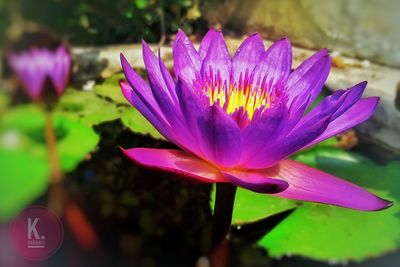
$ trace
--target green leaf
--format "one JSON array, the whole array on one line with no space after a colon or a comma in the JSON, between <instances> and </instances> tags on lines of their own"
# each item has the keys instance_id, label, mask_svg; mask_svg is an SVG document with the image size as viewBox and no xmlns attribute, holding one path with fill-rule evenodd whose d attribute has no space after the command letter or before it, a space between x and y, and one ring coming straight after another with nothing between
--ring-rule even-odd
<instances>
[{"instance_id":1,"label":"green leaf","mask_svg":"<svg viewBox=\"0 0 400 267\"><path fill-rule=\"evenodd\" d=\"M1 146L9 149L25 151L33 155L37 158L47 162L48 153L46 144L44 138L44 113L38 106L31 104L16 107L8 111L5 115L0 124L0 135L2 138ZM98 136L91 127L88 127L76 121L72 121L57 113L53 120L56 133L61 165L65 172L71 171L89 152L95 148L99 140ZM8 142L6 137L13 138L14 141ZM14 137L11 137L13 133Z\"/></svg>"},{"instance_id":2,"label":"green leaf","mask_svg":"<svg viewBox=\"0 0 400 267\"><path fill-rule=\"evenodd\" d=\"M325 206L309 203L296 210L260 241L259 244L267 249L272 257L281 257L287 255L300 255L319 260L334 262L360 261L367 258L379 256L385 253L398 249L400 238L400 222L397 214L400 210L397 206L390 209L374 213L360 212L354 211L347 209L330 206ZM384 197L386 197L383 191L374 191Z\"/></svg>"},{"instance_id":3,"label":"green leaf","mask_svg":"<svg viewBox=\"0 0 400 267\"><path fill-rule=\"evenodd\" d=\"M72 89L68 89L65 93L61 99L57 107L56 113L73 120L81 122L87 126L91 126L99 124L104 122L111 121L117 119L121 116L121 109L111 102L106 100L99 97L92 91L87 92L85 91L79 91Z\"/></svg>"},{"instance_id":4,"label":"green leaf","mask_svg":"<svg viewBox=\"0 0 400 267\"><path fill-rule=\"evenodd\" d=\"M89 152L93 150L97 145L99 141L99 136L95 133L93 129L85 126L78 122L71 121L62 117L56 117L56 128L59 129L62 127L66 132L65 137L58 141L58 149L60 156L60 161L62 168L65 172L69 172L75 169L78 164L87 156Z\"/></svg>"},{"instance_id":5,"label":"green leaf","mask_svg":"<svg viewBox=\"0 0 400 267\"><path fill-rule=\"evenodd\" d=\"M49 174L49 169L47 163L27 153L21 153L21 151L13 151L0 148L0 167L1 171L0 188L1 201L0 210L0 221L5 222L11 219L26 206L47 190L47 178Z\"/></svg>"},{"instance_id":6,"label":"green leaf","mask_svg":"<svg viewBox=\"0 0 400 267\"><path fill-rule=\"evenodd\" d=\"M303 151L292 156L293 159L304 163L310 166L318 168L318 160L323 159L341 160L341 162L357 163L362 164L370 164L375 165L371 160L359 154L352 152L345 151L340 149L324 146L322 142L315 147L308 150Z\"/></svg>"},{"instance_id":7,"label":"green leaf","mask_svg":"<svg viewBox=\"0 0 400 267\"><path fill-rule=\"evenodd\" d=\"M123 95L120 88L119 83L120 79L125 79L125 77L123 73L119 74L114 75L107 79L101 84L96 85L94 90L96 94L102 97L110 100L116 103L121 104L125 104L128 106L130 105Z\"/></svg>"},{"instance_id":8,"label":"green leaf","mask_svg":"<svg viewBox=\"0 0 400 267\"><path fill-rule=\"evenodd\" d=\"M134 132L136 133L143 134L147 134L156 139L164 139L164 138L147 120L147 119L142 116L139 111L132 107L125 109L122 115L121 119L124 125Z\"/></svg>"},{"instance_id":9,"label":"green leaf","mask_svg":"<svg viewBox=\"0 0 400 267\"><path fill-rule=\"evenodd\" d=\"M240 224L252 222L265 218L270 216L287 210L292 209L298 206L298 202L292 200L284 199L278 199L275 197L269 195L256 193L242 188L238 188L236 194L233 213L232 222L234 224Z\"/></svg>"},{"instance_id":10,"label":"green leaf","mask_svg":"<svg viewBox=\"0 0 400 267\"><path fill-rule=\"evenodd\" d=\"M0 220L7 220L9 219L37 197L44 192L47 184L47 180L49 173L48 151L44 138L44 112L37 106L32 104L19 106L8 110L0 122L0 167L2 171L4 179L0 179L0 195L4 198L0 207ZM99 138L92 128L83 125L77 121L73 121L60 115L54 116L54 125L58 141L58 150L60 157L61 166L64 172L72 171L97 145Z\"/></svg>"},{"instance_id":11,"label":"green leaf","mask_svg":"<svg viewBox=\"0 0 400 267\"><path fill-rule=\"evenodd\" d=\"M320 204L305 203L290 215L262 239L258 243L267 249L270 255L276 257L281 257L285 255L299 255L319 260L335 262L360 261L369 257L375 257L399 248L400 244L400 207L396 205L384 211L372 212L364 212ZM355 183L368 189L379 196L396 202L400 202L400 162L394 162L386 166L380 166L358 154L334 149L320 148L295 156L295 158L317 168Z\"/></svg>"},{"instance_id":12,"label":"green leaf","mask_svg":"<svg viewBox=\"0 0 400 267\"><path fill-rule=\"evenodd\" d=\"M279 213L288 210L292 209L298 206L299 202L291 200L274 197L270 195L257 193L238 187L236 192L232 217L232 224L241 224L254 222ZM214 209L215 201L215 186L214 184L211 197L211 201L210 205L212 210Z\"/></svg>"}]
</instances>

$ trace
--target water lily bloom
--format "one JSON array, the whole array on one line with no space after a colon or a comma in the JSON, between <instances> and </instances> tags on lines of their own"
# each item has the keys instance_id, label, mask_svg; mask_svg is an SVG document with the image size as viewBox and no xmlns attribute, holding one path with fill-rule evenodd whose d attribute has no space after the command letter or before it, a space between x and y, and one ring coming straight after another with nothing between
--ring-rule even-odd
<instances>
[{"instance_id":1,"label":"water lily bloom","mask_svg":"<svg viewBox=\"0 0 400 267\"><path fill-rule=\"evenodd\" d=\"M228 183L254 191L291 199L318 202L366 211L379 210L390 206L391 202L380 198L358 186L287 158L294 153L347 130L369 118L378 104L378 97L361 98L367 83L362 82L346 90L339 90L324 99L310 111L306 112L321 91L330 71L331 61L326 49L317 52L292 71L292 52L289 40L285 37L266 49L259 34L251 34L240 46L232 58L229 53L222 33L211 29L205 36L197 50L182 31L178 32L173 45L173 54L175 78L169 73L160 56L155 55L147 44L143 42L143 56L149 79L149 84L132 69L125 57L121 54L121 63L127 80L120 83L122 91L127 100L143 114L164 137L177 145L181 149L130 148L122 151L133 161L143 166L177 174L190 179L206 183Z\"/></svg>"},{"instance_id":2,"label":"water lily bloom","mask_svg":"<svg viewBox=\"0 0 400 267\"><path fill-rule=\"evenodd\" d=\"M71 55L65 47L61 45L55 50L51 50L47 48L37 48L35 47L19 53L10 53L7 58L10 65L13 70L18 77L22 85L31 98L35 101L42 101L45 93L46 86L50 86L57 97L61 96L65 89L69 78L71 66Z\"/></svg>"}]
</instances>

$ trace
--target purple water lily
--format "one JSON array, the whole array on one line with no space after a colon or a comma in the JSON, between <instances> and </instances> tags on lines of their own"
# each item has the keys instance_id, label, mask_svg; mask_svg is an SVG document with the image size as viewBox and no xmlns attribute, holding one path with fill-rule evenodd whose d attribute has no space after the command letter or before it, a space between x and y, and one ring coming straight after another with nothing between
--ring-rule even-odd
<instances>
[{"instance_id":1,"label":"purple water lily","mask_svg":"<svg viewBox=\"0 0 400 267\"><path fill-rule=\"evenodd\" d=\"M61 45L55 50L50 50L46 48L32 48L29 50L18 53L10 53L7 58L10 65L22 84L22 85L32 99L36 101L41 101L43 96L46 85L46 81L48 81L58 97L64 92L69 77L71 66L71 55L65 47Z\"/></svg>"},{"instance_id":2,"label":"purple water lily","mask_svg":"<svg viewBox=\"0 0 400 267\"><path fill-rule=\"evenodd\" d=\"M188 178L207 183L228 183L257 192L272 194L279 197L330 204L360 210L372 211L387 208L392 203L378 197L358 186L287 158L294 153L347 130L369 118L378 104L378 97L361 98L367 83L362 82L346 90L339 90L324 99L310 111L306 111L320 93L330 71L331 61L326 49L317 52L292 71L292 52L288 38L280 39L266 50L259 34L252 34L244 41L231 59L222 32L210 30L203 39L197 51L184 32L179 31L173 45L173 52L175 79L171 76L160 57L156 57L147 44L143 41L143 55L150 82L145 82L131 67L125 57L121 55L122 65L127 81L120 83L124 97L142 113L163 136L182 149L171 149L132 148L122 151L138 164L151 168L176 173Z\"/></svg>"}]
</instances>

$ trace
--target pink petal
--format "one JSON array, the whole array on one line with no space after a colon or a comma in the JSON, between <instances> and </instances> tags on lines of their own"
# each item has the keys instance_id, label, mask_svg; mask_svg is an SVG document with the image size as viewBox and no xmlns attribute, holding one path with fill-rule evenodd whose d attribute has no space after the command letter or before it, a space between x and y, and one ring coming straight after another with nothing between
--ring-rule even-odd
<instances>
[{"instance_id":1,"label":"pink petal","mask_svg":"<svg viewBox=\"0 0 400 267\"><path fill-rule=\"evenodd\" d=\"M208 163L183 151L171 149L162 149L140 148L132 148L126 150L122 149L123 153L136 163L142 166L163 171L172 172L203 183L224 182L228 181L220 174L219 170Z\"/></svg>"},{"instance_id":2,"label":"pink petal","mask_svg":"<svg viewBox=\"0 0 400 267\"><path fill-rule=\"evenodd\" d=\"M212 29L210 29L203 38L200 45L198 53L202 62L206 56L211 43L213 39L217 36L218 36L218 32L216 30Z\"/></svg>"},{"instance_id":3,"label":"pink petal","mask_svg":"<svg viewBox=\"0 0 400 267\"><path fill-rule=\"evenodd\" d=\"M391 202L380 198L360 187L356 185L298 162L291 160L284 160L272 168L264 169L264 175L268 177L282 179L289 183L288 189L275 195L280 197L299 200L316 202L345 207L358 210L369 211L374 211L388 208L391 204Z\"/></svg>"},{"instance_id":4,"label":"pink petal","mask_svg":"<svg viewBox=\"0 0 400 267\"><path fill-rule=\"evenodd\" d=\"M178 142L174 136L172 129L168 123L152 109L146 105L132 88L127 81L120 81L121 90L125 98L145 117L164 137L172 142Z\"/></svg>"},{"instance_id":5,"label":"pink petal","mask_svg":"<svg viewBox=\"0 0 400 267\"><path fill-rule=\"evenodd\" d=\"M346 131L363 122L370 118L374 112L377 106L379 101L379 97L371 97L362 99L357 102L349 109L334 120L330 122L326 129L321 135L306 146L307 147L311 146L315 144L323 141L331 137Z\"/></svg>"},{"instance_id":6,"label":"pink petal","mask_svg":"<svg viewBox=\"0 0 400 267\"><path fill-rule=\"evenodd\" d=\"M255 33L245 39L236 52L233 58L232 63L232 76L233 82L237 85L240 80L240 76L243 79L251 74L259 62L261 56L265 49L261 36Z\"/></svg>"},{"instance_id":7,"label":"pink petal","mask_svg":"<svg viewBox=\"0 0 400 267\"><path fill-rule=\"evenodd\" d=\"M230 81L231 69L232 65L229 52L225 41L222 32L218 32L217 36L213 40L211 43L206 56L202 64L201 70L201 74L204 80L207 76L209 80L210 78L217 82L220 82L220 85L224 86L228 85Z\"/></svg>"},{"instance_id":8,"label":"pink petal","mask_svg":"<svg viewBox=\"0 0 400 267\"><path fill-rule=\"evenodd\" d=\"M287 80L291 71L292 57L292 51L290 41L286 38L277 41L268 48L261 56L258 63L254 69L253 72L254 77L253 82L254 87L263 85L270 89L278 87L283 86Z\"/></svg>"},{"instance_id":9,"label":"pink petal","mask_svg":"<svg viewBox=\"0 0 400 267\"><path fill-rule=\"evenodd\" d=\"M255 171L240 171L233 170L229 171L223 171L222 174L233 184L239 187L245 188L252 191L256 192L261 193L273 194L281 192L287 189L289 185L287 182L281 179L277 179L266 177L262 173Z\"/></svg>"},{"instance_id":10,"label":"pink petal","mask_svg":"<svg viewBox=\"0 0 400 267\"><path fill-rule=\"evenodd\" d=\"M293 101L296 96L300 96L303 101L306 95L311 95L311 103L317 97L320 91L328 76L330 68L330 59L326 49L322 49L307 59L296 68L290 75L287 82L287 93L289 98L288 101L289 105Z\"/></svg>"},{"instance_id":11,"label":"pink petal","mask_svg":"<svg viewBox=\"0 0 400 267\"><path fill-rule=\"evenodd\" d=\"M188 83L191 84L196 77L196 73L200 72L201 65L201 61L198 53L189 39L184 33L184 32L180 30L177 35L174 42L173 47L174 71L176 77L184 80Z\"/></svg>"}]
</instances>

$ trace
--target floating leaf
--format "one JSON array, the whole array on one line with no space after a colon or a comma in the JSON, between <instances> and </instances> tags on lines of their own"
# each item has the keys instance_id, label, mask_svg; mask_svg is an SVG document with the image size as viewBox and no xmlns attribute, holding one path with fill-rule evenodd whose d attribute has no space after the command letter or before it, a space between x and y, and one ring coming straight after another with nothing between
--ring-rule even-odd
<instances>
[{"instance_id":1,"label":"floating leaf","mask_svg":"<svg viewBox=\"0 0 400 267\"><path fill-rule=\"evenodd\" d=\"M277 198L264 194L255 193L251 191L242 188L238 188L236 194L233 214L232 220L233 224L239 224L253 222L287 210L292 209L298 206L298 202L291 200L285 199L281 199L277 200Z\"/></svg>"},{"instance_id":2,"label":"floating leaf","mask_svg":"<svg viewBox=\"0 0 400 267\"><path fill-rule=\"evenodd\" d=\"M397 206L387 210L375 213L359 212L337 207L320 205L308 203L297 209L261 240L259 244L267 249L272 257L279 257L287 255L299 255L308 257L319 260L323 260L331 262L346 262L350 260L358 261L392 251L398 248L400 240L400 221L397 214L400 210ZM384 197L386 197L383 191L374 191Z\"/></svg>"},{"instance_id":3,"label":"floating leaf","mask_svg":"<svg viewBox=\"0 0 400 267\"><path fill-rule=\"evenodd\" d=\"M2 203L0 206L0 220L9 220L22 209L45 191L47 187L49 173L48 152L44 137L44 115L42 110L35 105L22 105L9 110L2 118L0 122L0 167L2 171L2 179L0 179L0 194L2 197ZM97 144L99 140L98 136L91 127L87 127L76 121L72 121L59 115L54 117L54 124L58 142L58 149L62 169L66 172L73 170Z\"/></svg>"},{"instance_id":4,"label":"floating leaf","mask_svg":"<svg viewBox=\"0 0 400 267\"><path fill-rule=\"evenodd\" d=\"M164 139L162 135L141 115L139 111L138 111L133 107L132 107L125 109L125 110L122 115L121 119L124 125L128 127L131 130L136 133L143 134L148 134L154 138L157 139Z\"/></svg>"},{"instance_id":5,"label":"floating leaf","mask_svg":"<svg viewBox=\"0 0 400 267\"><path fill-rule=\"evenodd\" d=\"M360 261L369 257L375 257L399 248L400 244L400 219L399 215L400 207L396 205L386 210L377 212L364 212L320 204L304 203L262 239L258 241L260 245L266 248L271 256L278 257L286 255L300 255L319 260L324 260L332 262ZM320 148L296 156L296 159L365 187L380 196L398 202L400 201L400 162L395 162L385 166L380 166L360 155L335 149Z\"/></svg>"},{"instance_id":6,"label":"floating leaf","mask_svg":"<svg viewBox=\"0 0 400 267\"><path fill-rule=\"evenodd\" d=\"M119 108L114 104L99 97L93 92L79 91L72 89L68 89L65 93L58 104L56 113L60 114L65 117L69 118L72 120L79 121L83 123L88 126L91 126L99 124L103 122L111 121L120 118L121 114L121 108Z\"/></svg>"},{"instance_id":7,"label":"floating leaf","mask_svg":"<svg viewBox=\"0 0 400 267\"><path fill-rule=\"evenodd\" d=\"M58 128L59 127L63 127L67 132L64 138L59 141L58 146L58 152L59 150L61 164L64 171L67 172L74 170L79 163L87 156L89 152L93 150L97 145L99 141L99 136L95 133L93 129L85 126L77 122L74 122L61 117L56 118Z\"/></svg>"},{"instance_id":8,"label":"floating leaf","mask_svg":"<svg viewBox=\"0 0 400 267\"><path fill-rule=\"evenodd\" d=\"M5 222L11 219L27 205L36 199L40 195L46 192L49 172L48 165L43 161L36 158L27 153L21 153L21 151L14 151L2 149L0 147L0 167L1 171L0 188L1 201L0 208L0 220Z\"/></svg>"},{"instance_id":9,"label":"floating leaf","mask_svg":"<svg viewBox=\"0 0 400 267\"><path fill-rule=\"evenodd\" d=\"M38 159L47 162L48 154L47 147L44 138L44 114L42 110L34 104L29 105L25 105L14 108L8 111L2 119L0 126L1 146L13 150L21 150L21 153L28 153L34 156ZM54 116L54 125L58 141L58 149L60 157L60 161L63 169L66 172L73 170L80 161L97 145L99 138L92 128L85 126L78 122L70 120L60 115Z\"/></svg>"},{"instance_id":10,"label":"floating leaf","mask_svg":"<svg viewBox=\"0 0 400 267\"><path fill-rule=\"evenodd\" d=\"M294 155L292 158L295 160L302 162L310 166L318 168L318 160L320 159L327 158L331 159L342 160L348 162L364 164L369 164L376 165L371 160L360 154L346 151L339 149L323 145L322 142L315 147L309 150L306 150Z\"/></svg>"},{"instance_id":11,"label":"floating leaf","mask_svg":"<svg viewBox=\"0 0 400 267\"><path fill-rule=\"evenodd\" d=\"M120 80L125 78L125 77L123 73L122 74L118 74L114 75L107 79L101 84L96 85L94 91L95 89L95 93L116 103L129 105L129 104L123 95L120 88L119 83Z\"/></svg>"}]
</instances>

